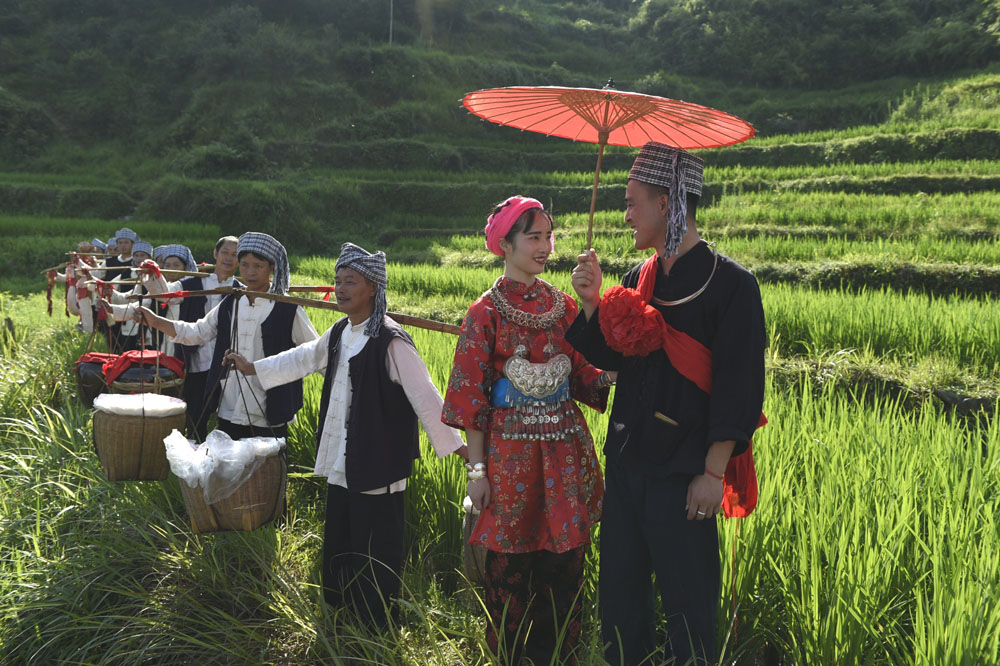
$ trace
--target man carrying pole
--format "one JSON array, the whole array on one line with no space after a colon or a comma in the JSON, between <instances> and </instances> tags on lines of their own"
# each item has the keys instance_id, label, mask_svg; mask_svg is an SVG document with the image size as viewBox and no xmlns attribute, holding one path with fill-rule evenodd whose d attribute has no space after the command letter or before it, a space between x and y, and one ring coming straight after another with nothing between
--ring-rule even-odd
<instances>
[{"instance_id":1,"label":"man carrying pole","mask_svg":"<svg viewBox=\"0 0 1000 666\"><path fill-rule=\"evenodd\" d=\"M318 339L278 355L253 362L236 353L227 357L241 373L256 378L265 389L300 380L312 372L325 372L318 421L316 474L328 478L328 491L321 573L325 600L333 606L351 606L366 625L381 628L388 626L390 600L400 592L403 554L404 492L414 459L419 456L417 419L422 423L439 457L455 452L466 454L458 432L440 422L442 399L410 337L400 325L386 315L386 273L384 252L370 253L352 243L344 243L336 267L336 293L339 309L346 314Z\"/></svg>"},{"instance_id":2,"label":"man carrying pole","mask_svg":"<svg viewBox=\"0 0 1000 666\"><path fill-rule=\"evenodd\" d=\"M196 322L172 321L156 315L145 307L136 310L136 319L174 338L175 344L206 345L215 341L203 398L189 404L192 408L213 411L218 408L218 428L234 439L253 437L283 437L287 435L287 427L302 406L303 396L301 381L266 391L254 377L224 376L223 360L229 351L237 350L253 361L274 355L317 338L318 334L301 306L237 293L224 296L219 304ZM285 247L268 234L249 232L238 238L237 250L240 274L250 291L284 295L289 285L289 269Z\"/></svg>"}]
</instances>

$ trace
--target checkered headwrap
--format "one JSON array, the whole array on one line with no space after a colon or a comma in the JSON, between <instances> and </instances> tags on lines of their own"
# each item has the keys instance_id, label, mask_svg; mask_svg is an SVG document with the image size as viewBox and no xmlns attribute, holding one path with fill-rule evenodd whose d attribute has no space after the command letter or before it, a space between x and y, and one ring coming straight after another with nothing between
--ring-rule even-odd
<instances>
[{"instance_id":1,"label":"checkered headwrap","mask_svg":"<svg viewBox=\"0 0 1000 666\"><path fill-rule=\"evenodd\" d=\"M193 255L187 246L179 244L169 244L156 247L153 251L153 259L161 266L167 257L173 256L182 260L185 264L185 270L190 271L196 271L197 266Z\"/></svg>"},{"instance_id":2,"label":"checkered headwrap","mask_svg":"<svg viewBox=\"0 0 1000 666\"><path fill-rule=\"evenodd\" d=\"M100 240L96 238L91 240L91 245L100 249L102 252L107 250L107 244Z\"/></svg>"},{"instance_id":3,"label":"checkered headwrap","mask_svg":"<svg viewBox=\"0 0 1000 666\"><path fill-rule=\"evenodd\" d=\"M290 270L287 257L287 253L283 245L270 235L258 232L247 232L239 237L237 255L241 255L245 252L252 252L270 261L275 266L269 293L281 295L286 295L290 282Z\"/></svg>"},{"instance_id":4,"label":"checkered headwrap","mask_svg":"<svg viewBox=\"0 0 1000 666\"><path fill-rule=\"evenodd\" d=\"M140 240L137 233L128 228L123 228L116 232L114 239L116 240L122 238L131 240L134 243Z\"/></svg>"},{"instance_id":5,"label":"checkered headwrap","mask_svg":"<svg viewBox=\"0 0 1000 666\"><path fill-rule=\"evenodd\" d=\"M342 247L335 269L348 268L355 270L369 280L376 284L374 309L365 329L365 334L373 338L379 334L387 310L386 289L387 284L386 263L386 255L381 250L373 254L350 242L345 242Z\"/></svg>"},{"instance_id":6,"label":"checkered headwrap","mask_svg":"<svg viewBox=\"0 0 1000 666\"><path fill-rule=\"evenodd\" d=\"M671 256L676 253L687 230L687 193L701 196L704 164L704 160L685 151L657 142L648 142L639 151L628 178L669 189L669 197L665 256Z\"/></svg>"},{"instance_id":7,"label":"checkered headwrap","mask_svg":"<svg viewBox=\"0 0 1000 666\"><path fill-rule=\"evenodd\" d=\"M136 252L144 252L152 258L153 250L151 243L144 241L134 241L132 249L132 255L133 253L132 261L133 265L138 265L134 256Z\"/></svg>"}]
</instances>

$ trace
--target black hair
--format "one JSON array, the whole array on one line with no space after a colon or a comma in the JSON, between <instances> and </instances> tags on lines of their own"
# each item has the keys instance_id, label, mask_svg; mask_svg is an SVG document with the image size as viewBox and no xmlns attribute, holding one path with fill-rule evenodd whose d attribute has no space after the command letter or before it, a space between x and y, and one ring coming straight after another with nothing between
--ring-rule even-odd
<instances>
[{"instance_id":1,"label":"black hair","mask_svg":"<svg viewBox=\"0 0 1000 666\"><path fill-rule=\"evenodd\" d=\"M700 196L694 193L688 192L686 197L687 211L687 216L696 218L697 209ZM669 197L670 193L669 188L662 186L645 183L648 187L652 188L656 196L663 194Z\"/></svg>"},{"instance_id":2,"label":"black hair","mask_svg":"<svg viewBox=\"0 0 1000 666\"><path fill-rule=\"evenodd\" d=\"M254 257L269 264L273 267L275 263L270 259L250 250L245 250L238 253L238 261L242 259L246 254L250 254Z\"/></svg>"},{"instance_id":3,"label":"black hair","mask_svg":"<svg viewBox=\"0 0 1000 666\"><path fill-rule=\"evenodd\" d=\"M216 251L220 250L225 243L230 242L238 244L239 240L236 236L225 236L220 238L219 238L215 246Z\"/></svg>"},{"instance_id":4,"label":"black hair","mask_svg":"<svg viewBox=\"0 0 1000 666\"><path fill-rule=\"evenodd\" d=\"M538 208L533 208L524 212L514 223L509 231L504 237L507 242L513 244L515 236L519 233L529 233L533 227L537 219L542 216L550 222L550 228L554 229L554 220L544 209ZM496 205L490 215L495 214L508 204L504 203Z\"/></svg>"}]
</instances>

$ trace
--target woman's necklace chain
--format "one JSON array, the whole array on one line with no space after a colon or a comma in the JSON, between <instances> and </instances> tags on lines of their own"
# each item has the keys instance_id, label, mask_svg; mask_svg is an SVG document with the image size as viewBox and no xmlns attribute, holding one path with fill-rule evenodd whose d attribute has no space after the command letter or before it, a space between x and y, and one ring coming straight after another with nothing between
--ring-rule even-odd
<instances>
[{"instance_id":1,"label":"woman's necklace chain","mask_svg":"<svg viewBox=\"0 0 1000 666\"><path fill-rule=\"evenodd\" d=\"M536 314L525 312L512 305L507 297L506 289L502 286L504 277L500 276L489 291L491 300L498 311L503 317L516 324L534 329L548 329L565 316L565 300L559 290L551 284L538 279L543 287L548 288L553 298L553 305L547 312Z\"/></svg>"}]
</instances>

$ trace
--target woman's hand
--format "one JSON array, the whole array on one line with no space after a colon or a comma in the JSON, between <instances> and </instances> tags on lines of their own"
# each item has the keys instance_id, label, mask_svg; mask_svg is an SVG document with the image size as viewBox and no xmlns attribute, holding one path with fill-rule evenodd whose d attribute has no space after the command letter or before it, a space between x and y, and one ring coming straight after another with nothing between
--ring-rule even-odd
<instances>
[{"instance_id":1,"label":"woman's hand","mask_svg":"<svg viewBox=\"0 0 1000 666\"><path fill-rule=\"evenodd\" d=\"M475 508L480 511L488 507L490 500L490 486L488 478L484 477L473 481L468 481L467 493Z\"/></svg>"}]
</instances>

